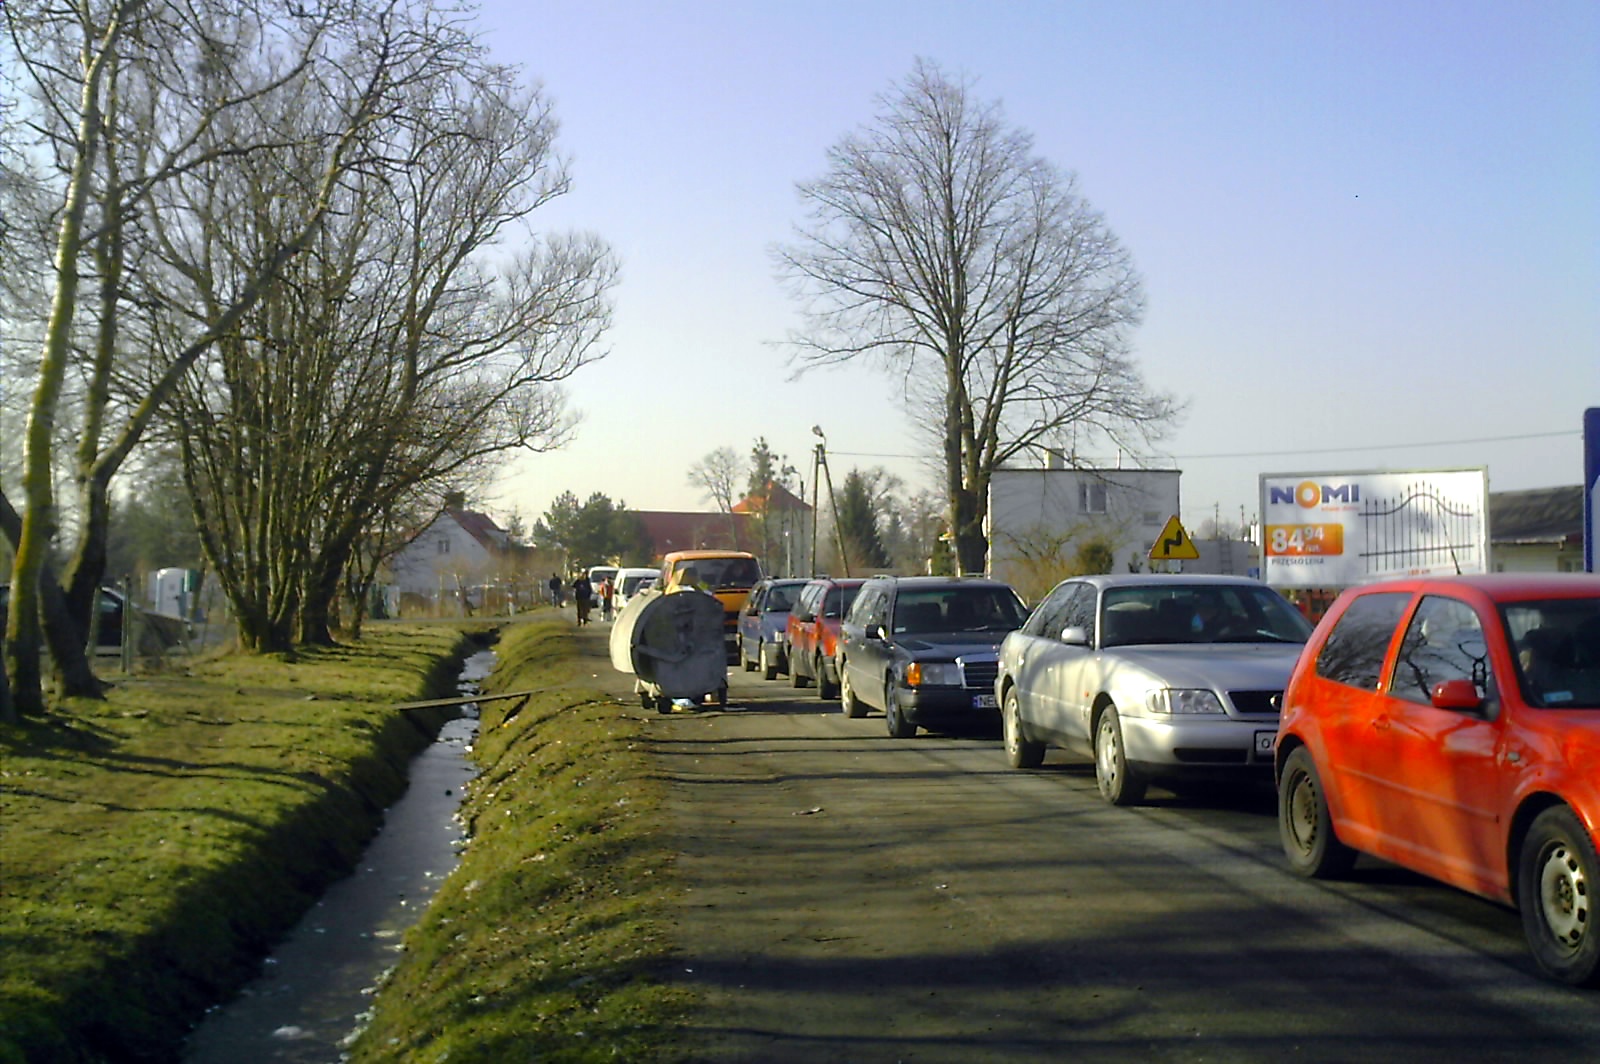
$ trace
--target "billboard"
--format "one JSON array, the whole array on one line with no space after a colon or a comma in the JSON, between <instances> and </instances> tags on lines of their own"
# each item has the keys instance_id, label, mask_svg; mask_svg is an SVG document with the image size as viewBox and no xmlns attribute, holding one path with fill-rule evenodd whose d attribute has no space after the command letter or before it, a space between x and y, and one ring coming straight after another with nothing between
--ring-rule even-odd
<instances>
[{"instance_id":1,"label":"billboard","mask_svg":"<svg viewBox=\"0 0 1600 1064\"><path fill-rule=\"evenodd\" d=\"M1260 477L1263 578L1269 585L1288 588L1347 587L1399 576L1488 572L1488 535L1487 470L1481 468L1457 470L1267 474Z\"/></svg>"}]
</instances>

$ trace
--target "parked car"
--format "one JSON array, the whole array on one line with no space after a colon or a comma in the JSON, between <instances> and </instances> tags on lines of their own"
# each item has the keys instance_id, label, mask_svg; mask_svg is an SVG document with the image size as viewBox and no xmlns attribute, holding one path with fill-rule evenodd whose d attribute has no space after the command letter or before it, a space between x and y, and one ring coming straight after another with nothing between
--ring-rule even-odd
<instances>
[{"instance_id":1,"label":"parked car","mask_svg":"<svg viewBox=\"0 0 1600 1064\"><path fill-rule=\"evenodd\" d=\"M765 679L773 681L781 671L787 671L787 624L790 612L800 592L808 582L805 578L766 578L754 587L739 622L741 664L745 671L760 670Z\"/></svg>"},{"instance_id":2,"label":"parked car","mask_svg":"<svg viewBox=\"0 0 1600 1064\"><path fill-rule=\"evenodd\" d=\"M811 581L803 588L787 623L788 661L787 670L792 688L801 688L815 684L820 698L831 699L839 695L839 679L835 662L840 624L864 582L864 578L819 578Z\"/></svg>"},{"instance_id":3,"label":"parked car","mask_svg":"<svg viewBox=\"0 0 1600 1064\"><path fill-rule=\"evenodd\" d=\"M626 605L628 600L649 587L653 586L659 575L659 569L645 567L620 567L613 578L614 589L613 604L614 610L619 613Z\"/></svg>"},{"instance_id":4,"label":"parked car","mask_svg":"<svg viewBox=\"0 0 1600 1064\"><path fill-rule=\"evenodd\" d=\"M1001 648L994 693L1000 705L1007 760L1015 768L1038 767L1050 746L1086 749L1093 756L1099 793L1114 806L1139 803L1151 781L1270 779L1281 695L1312 626L1281 595L1259 582L1242 577L1164 574L1117 574L1072 578L1057 585Z\"/></svg>"},{"instance_id":5,"label":"parked car","mask_svg":"<svg viewBox=\"0 0 1600 1064\"><path fill-rule=\"evenodd\" d=\"M752 588L763 576L759 563L753 554L740 551L713 549L696 549L671 552L665 555L656 588L667 594L696 589L714 595L723 605L725 646L730 663L738 659L738 620Z\"/></svg>"},{"instance_id":6,"label":"parked car","mask_svg":"<svg viewBox=\"0 0 1600 1064\"><path fill-rule=\"evenodd\" d=\"M992 728L996 714L994 687L999 644L1027 618L1027 611L1016 591L1004 582L981 578L933 577L874 577L865 583L841 626L838 655L842 708L846 716L863 717L869 707L883 710L890 736L910 739L919 728Z\"/></svg>"},{"instance_id":7,"label":"parked car","mask_svg":"<svg viewBox=\"0 0 1600 1064\"><path fill-rule=\"evenodd\" d=\"M1388 581L1347 591L1336 601L1306 647L1289 684L1276 752L1280 836L1291 869L1307 877L1332 877L1349 870L1359 850L1518 909L1537 965L1556 980L1577 985L1600 986L1600 647L1600 577L1575 574L1497 575Z\"/></svg>"}]
</instances>

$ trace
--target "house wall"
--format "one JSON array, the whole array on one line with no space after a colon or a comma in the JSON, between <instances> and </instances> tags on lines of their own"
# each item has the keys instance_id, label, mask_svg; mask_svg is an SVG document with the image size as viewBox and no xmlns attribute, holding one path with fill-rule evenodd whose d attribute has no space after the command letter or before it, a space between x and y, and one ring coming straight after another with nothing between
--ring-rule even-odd
<instances>
[{"instance_id":1,"label":"house wall","mask_svg":"<svg viewBox=\"0 0 1600 1064\"><path fill-rule=\"evenodd\" d=\"M1033 469L996 471L990 482L987 530L990 546L988 567L990 575L1013 584L1028 598L1041 593L1030 585L1044 579L1043 568L1034 560L1053 553L1060 565L1071 564L1080 543L1093 536L1104 536L1114 549L1113 571L1122 572L1145 568L1149 548L1169 517L1179 512L1179 470L1123 470ZM1104 494L1104 512L1096 512L1101 488Z\"/></svg>"},{"instance_id":2,"label":"house wall","mask_svg":"<svg viewBox=\"0 0 1600 1064\"><path fill-rule=\"evenodd\" d=\"M1581 543L1574 549L1555 543L1491 543L1491 570L1497 572L1582 572L1584 560Z\"/></svg>"},{"instance_id":3,"label":"house wall","mask_svg":"<svg viewBox=\"0 0 1600 1064\"><path fill-rule=\"evenodd\" d=\"M489 574L493 559L488 550L448 514L441 514L392 559L391 566L395 585L402 594L432 594L440 590L441 583L453 587L458 579L464 584L476 584Z\"/></svg>"}]
</instances>

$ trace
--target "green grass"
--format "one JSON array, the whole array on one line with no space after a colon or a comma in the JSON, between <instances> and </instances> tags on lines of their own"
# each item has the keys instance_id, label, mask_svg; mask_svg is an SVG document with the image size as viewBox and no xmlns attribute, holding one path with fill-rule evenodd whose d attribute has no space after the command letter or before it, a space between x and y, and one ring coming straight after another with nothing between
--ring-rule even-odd
<instances>
[{"instance_id":1,"label":"green grass","mask_svg":"<svg viewBox=\"0 0 1600 1064\"><path fill-rule=\"evenodd\" d=\"M238 655L191 665L185 673L126 678L101 702L71 702L44 719L0 731L0 1064L175 1059L178 1043L202 1011L249 980L267 952L329 884L347 871L404 785L405 764L426 744L448 711L398 711L396 703L448 694L468 639L458 627L374 625L360 644L303 652L294 661ZM529 699L486 702L474 756L482 768L461 809L471 831L462 864L443 884L377 999L369 1025L350 1053L353 1061L519 1060L669 1062L685 1058L674 1037L692 1000L657 977L670 952L664 917L669 861L657 834L665 785L650 772L638 704L611 699L593 675L594 662L578 658L569 622L535 620L504 625L490 691L536 690Z\"/></svg>"},{"instance_id":2,"label":"green grass","mask_svg":"<svg viewBox=\"0 0 1600 1064\"><path fill-rule=\"evenodd\" d=\"M349 869L378 823L380 812L403 791L405 765L428 741L445 715L397 711L396 703L446 693L467 642L460 628L372 625L361 644L306 651L292 660L238 655L192 664L185 673L123 679L105 701L71 700L43 718L0 730L0 1061L99 1061L167 1057L199 1012L251 976L258 958L329 884Z\"/></svg>"},{"instance_id":3,"label":"green grass","mask_svg":"<svg viewBox=\"0 0 1600 1064\"><path fill-rule=\"evenodd\" d=\"M669 858L651 829L660 819L664 785L652 775L641 738L640 708L607 697L592 678L593 663L574 659L571 628L564 624L537 623L509 626L498 647L499 664L487 687L497 691L538 690L531 699L486 702L474 754L483 770L462 807L472 837L461 864L441 888L423 919L406 937L406 953L378 997L371 1023L352 1049L354 1062L471 1060L614 1061L650 1062L678 1059L673 1033L691 1003L685 993L656 979L670 951L662 920Z\"/></svg>"}]
</instances>

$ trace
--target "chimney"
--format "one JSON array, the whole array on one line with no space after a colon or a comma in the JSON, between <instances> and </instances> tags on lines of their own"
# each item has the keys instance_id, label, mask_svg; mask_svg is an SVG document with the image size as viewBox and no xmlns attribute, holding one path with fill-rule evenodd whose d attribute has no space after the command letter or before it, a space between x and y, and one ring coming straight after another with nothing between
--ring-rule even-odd
<instances>
[{"instance_id":1,"label":"chimney","mask_svg":"<svg viewBox=\"0 0 1600 1064\"><path fill-rule=\"evenodd\" d=\"M446 509L465 509L465 504L464 493L461 491L449 491L444 494L443 504Z\"/></svg>"}]
</instances>

